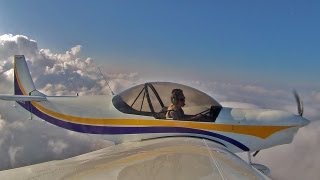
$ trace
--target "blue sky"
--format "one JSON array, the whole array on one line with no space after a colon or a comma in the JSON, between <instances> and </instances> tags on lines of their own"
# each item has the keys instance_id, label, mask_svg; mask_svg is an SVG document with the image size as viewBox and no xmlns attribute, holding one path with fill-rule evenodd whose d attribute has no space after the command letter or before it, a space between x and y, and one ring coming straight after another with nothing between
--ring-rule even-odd
<instances>
[{"instance_id":1,"label":"blue sky","mask_svg":"<svg viewBox=\"0 0 320 180\"><path fill-rule=\"evenodd\" d=\"M15 0L5 1L0 0L0 33L24 34L38 41L40 48L47 48L61 52L75 45L80 44L84 47L82 53L112 68L129 69L159 76L172 75L195 79L245 81L263 83L276 83L291 86L298 85L319 87L320 47L320 5L319 1L192 1L84 1L43 1L39 0L29 1L19 1Z\"/></svg>"}]
</instances>

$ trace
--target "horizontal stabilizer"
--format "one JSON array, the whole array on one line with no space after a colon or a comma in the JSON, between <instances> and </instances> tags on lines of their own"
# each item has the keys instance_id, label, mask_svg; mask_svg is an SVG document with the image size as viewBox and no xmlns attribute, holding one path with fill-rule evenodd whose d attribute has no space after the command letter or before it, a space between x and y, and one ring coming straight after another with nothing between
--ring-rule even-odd
<instances>
[{"instance_id":1,"label":"horizontal stabilizer","mask_svg":"<svg viewBox=\"0 0 320 180\"><path fill-rule=\"evenodd\" d=\"M47 100L45 96L38 96L30 95L32 96L24 95L0 95L0 99L8 101L26 101L24 102L29 101L45 101Z\"/></svg>"}]
</instances>

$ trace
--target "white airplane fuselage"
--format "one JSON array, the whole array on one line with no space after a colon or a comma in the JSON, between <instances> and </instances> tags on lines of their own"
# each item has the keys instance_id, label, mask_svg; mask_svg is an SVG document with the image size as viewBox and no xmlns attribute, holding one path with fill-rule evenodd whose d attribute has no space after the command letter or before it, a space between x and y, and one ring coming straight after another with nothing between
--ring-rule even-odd
<instances>
[{"instance_id":1,"label":"white airplane fuselage","mask_svg":"<svg viewBox=\"0 0 320 180\"><path fill-rule=\"evenodd\" d=\"M309 121L297 115L290 113L276 110L260 109L251 109L231 108L223 107L215 122L204 122L154 119L151 117L125 114L117 110L113 105L111 100L112 96L105 96L54 97L47 97L47 101L26 103L18 102L24 109L34 114L32 118L39 118L57 126L70 130L83 133L94 134L111 141L117 143L165 137L191 137L208 139L218 143L226 147L233 152L254 151L263 149L282 144L290 143L298 129L308 124Z\"/></svg>"}]
</instances>

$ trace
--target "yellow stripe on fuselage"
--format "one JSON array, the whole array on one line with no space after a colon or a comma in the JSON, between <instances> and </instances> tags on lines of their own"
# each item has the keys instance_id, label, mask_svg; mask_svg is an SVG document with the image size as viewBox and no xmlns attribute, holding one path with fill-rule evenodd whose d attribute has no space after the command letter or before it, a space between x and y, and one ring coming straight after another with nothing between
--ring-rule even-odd
<instances>
[{"instance_id":1,"label":"yellow stripe on fuselage","mask_svg":"<svg viewBox=\"0 0 320 180\"><path fill-rule=\"evenodd\" d=\"M215 131L234 133L259 137L264 139L277 132L289 128L293 126L275 126L253 125L241 125L225 124L221 124L206 122L183 121L175 120L170 120L148 119L127 119L105 118L94 118L80 117L64 114L59 113L46 108L36 102L31 102L37 109L46 114L64 121L80 124L87 125L110 126L157 126L176 127L180 127L197 129ZM16 76L16 79L21 90L24 95L28 95L22 85L19 76L16 71L16 66L14 72Z\"/></svg>"}]
</instances>

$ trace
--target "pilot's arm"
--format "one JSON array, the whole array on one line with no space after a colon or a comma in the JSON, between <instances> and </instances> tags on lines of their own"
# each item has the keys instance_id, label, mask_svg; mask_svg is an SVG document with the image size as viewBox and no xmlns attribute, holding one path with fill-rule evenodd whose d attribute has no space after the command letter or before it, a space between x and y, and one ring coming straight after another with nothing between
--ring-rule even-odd
<instances>
[{"instance_id":1,"label":"pilot's arm","mask_svg":"<svg viewBox=\"0 0 320 180\"><path fill-rule=\"evenodd\" d=\"M167 120L168 119L172 118L174 120L182 120L184 117L180 115L182 113L180 113L176 110L168 110L167 114L166 115Z\"/></svg>"},{"instance_id":2,"label":"pilot's arm","mask_svg":"<svg viewBox=\"0 0 320 180\"><path fill-rule=\"evenodd\" d=\"M171 119L172 118L174 120L186 120L184 121L193 120L198 120L203 117L203 116L204 115L200 114L196 116L190 115L185 115L183 110L182 109L178 109L174 107L169 107L167 112L166 117L167 119Z\"/></svg>"}]
</instances>

